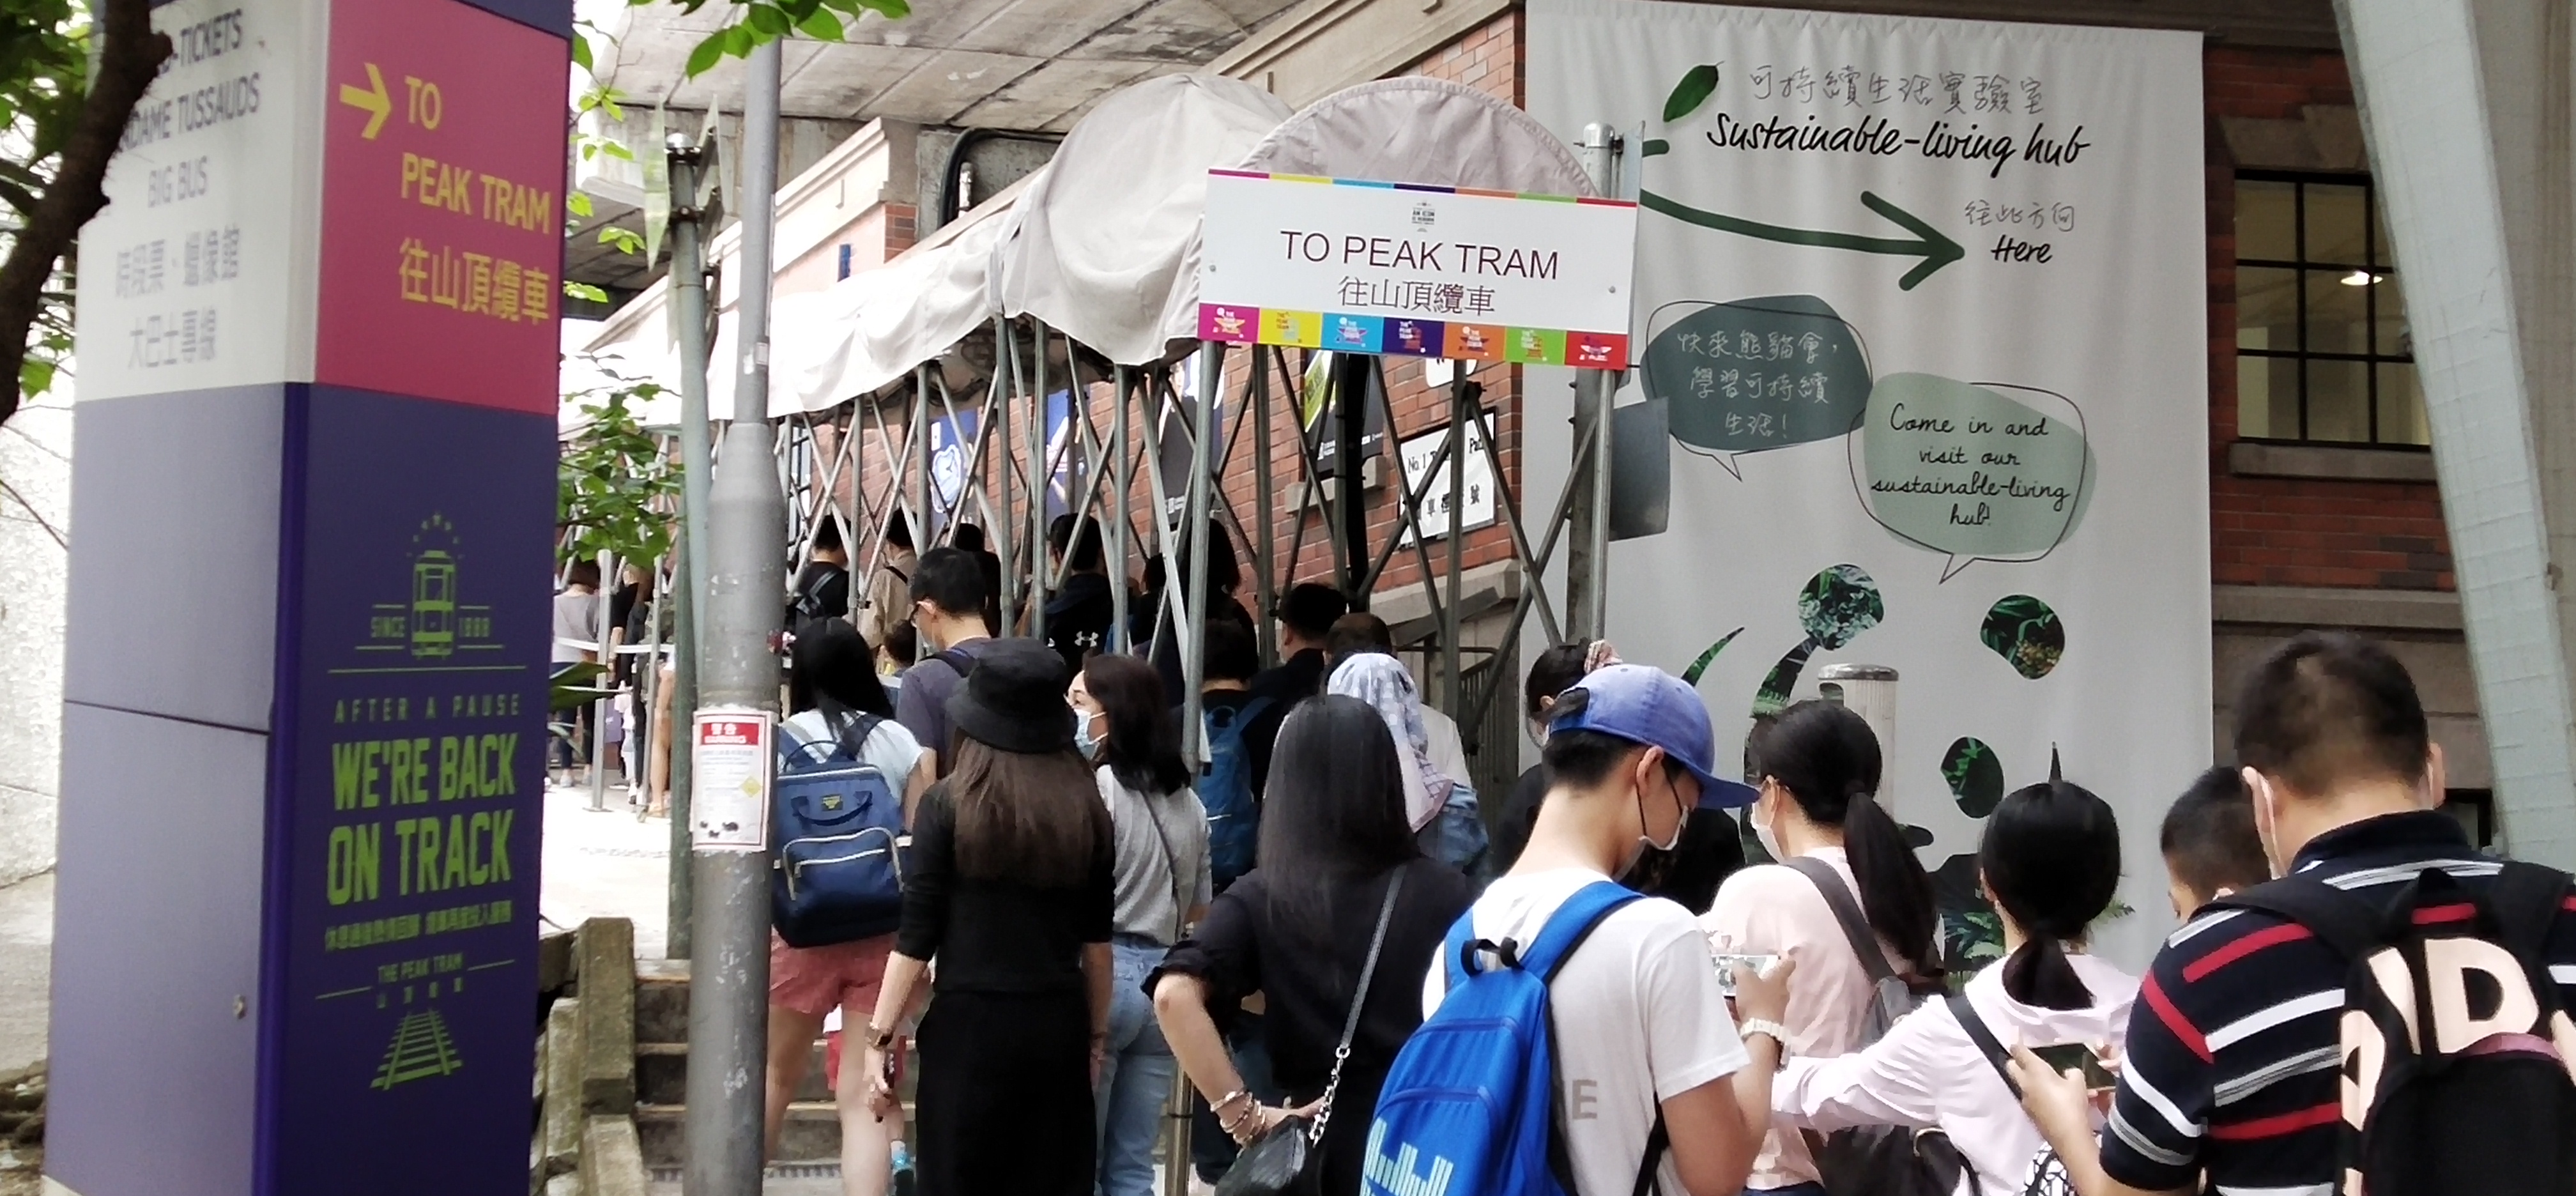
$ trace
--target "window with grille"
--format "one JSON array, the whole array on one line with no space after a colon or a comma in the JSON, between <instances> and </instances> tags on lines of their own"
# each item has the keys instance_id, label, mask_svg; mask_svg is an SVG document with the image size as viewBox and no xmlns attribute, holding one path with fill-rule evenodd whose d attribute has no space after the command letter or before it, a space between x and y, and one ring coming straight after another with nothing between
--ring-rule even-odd
<instances>
[{"instance_id":1,"label":"window with grille","mask_svg":"<svg viewBox=\"0 0 2576 1196\"><path fill-rule=\"evenodd\" d=\"M2245 172L2237 178L2235 199L2236 287L2238 322L2238 432L2241 438L2273 441L2411 447L2427 446L2429 436L2400 286L2372 185L2366 176Z\"/></svg>"}]
</instances>

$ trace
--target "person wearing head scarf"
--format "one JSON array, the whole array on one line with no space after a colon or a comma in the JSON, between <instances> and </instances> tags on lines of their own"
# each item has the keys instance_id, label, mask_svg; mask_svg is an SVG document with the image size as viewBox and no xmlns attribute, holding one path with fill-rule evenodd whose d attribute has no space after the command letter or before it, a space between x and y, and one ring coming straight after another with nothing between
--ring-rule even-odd
<instances>
[{"instance_id":1,"label":"person wearing head scarf","mask_svg":"<svg viewBox=\"0 0 2576 1196\"><path fill-rule=\"evenodd\" d=\"M1360 653L1345 659L1333 672L1327 684L1327 693L1358 698L1369 703L1383 717L1394 739L1405 784L1407 817L1411 825L1418 833L1439 813L1458 780L1441 774L1431 761L1417 688L1408 670L1395 657L1374 653Z\"/></svg>"}]
</instances>

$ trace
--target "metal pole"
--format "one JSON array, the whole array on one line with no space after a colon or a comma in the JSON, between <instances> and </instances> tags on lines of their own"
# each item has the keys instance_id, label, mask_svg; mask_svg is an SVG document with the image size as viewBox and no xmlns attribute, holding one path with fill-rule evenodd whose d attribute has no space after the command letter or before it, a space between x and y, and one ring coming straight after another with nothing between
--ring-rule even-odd
<instances>
[{"instance_id":1,"label":"metal pole","mask_svg":"<svg viewBox=\"0 0 2576 1196\"><path fill-rule=\"evenodd\" d=\"M1046 635L1043 608L1049 597L1045 536L1048 522L1046 510L1053 443L1047 432L1046 408L1049 393L1046 366L1048 330L1043 322L1031 320L1035 345L1034 378L1029 410L1028 525L1026 558L1029 564L1029 582L1025 614L1026 635L1043 641Z\"/></svg>"},{"instance_id":2,"label":"metal pole","mask_svg":"<svg viewBox=\"0 0 2576 1196\"><path fill-rule=\"evenodd\" d=\"M684 579L700 569L693 559L701 550L693 545L675 543L672 593L674 632L671 710L668 716L671 748L667 766L669 834L668 869L670 878L666 928L666 959L690 959L693 949L694 873L691 865L690 824L693 769L689 735L698 692L699 641L695 628L699 595Z\"/></svg>"},{"instance_id":3,"label":"metal pole","mask_svg":"<svg viewBox=\"0 0 2576 1196\"><path fill-rule=\"evenodd\" d=\"M601 583L596 590L598 617L598 637L595 654L604 671L592 684L605 692L614 674L614 658L611 648L610 614L613 608L616 559L612 552L604 549L597 554L596 563L601 571ZM593 702L590 742L588 748L588 808L595 813L606 810L606 723L613 707L612 698L602 697Z\"/></svg>"},{"instance_id":4,"label":"metal pole","mask_svg":"<svg viewBox=\"0 0 2576 1196\"><path fill-rule=\"evenodd\" d=\"M1577 373L1573 440L1580 447L1569 474L1571 524L1566 579L1569 634L1577 640L1602 639L1606 630L1606 580L1610 459L1608 433L1615 379L1612 371L1586 370ZM1605 125L1596 123L1585 126L1581 148L1585 168L1599 194L1615 195L1618 135Z\"/></svg>"},{"instance_id":5,"label":"metal pole","mask_svg":"<svg viewBox=\"0 0 2576 1196\"><path fill-rule=\"evenodd\" d=\"M682 486L681 533L675 544L672 593L675 649L671 713L669 897L666 957L690 959L693 940L694 883L688 837L692 771L685 728L691 727L698 693L699 646L705 641L698 620L704 597L709 483L712 473L707 387L706 208L700 203L704 149L687 136L674 134L666 145L675 204L670 223L673 251L670 273L680 369Z\"/></svg>"},{"instance_id":6,"label":"metal pole","mask_svg":"<svg viewBox=\"0 0 2576 1196\"><path fill-rule=\"evenodd\" d=\"M752 51L746 83L740 336L743 357L735 365L735 417L726 433L725 469L712 485L710 520L719 530L709 547L705 697L710 705L737 705L776 713L779 701L780 664L772 647L785 580L781 542L786 516L767 418L769 309L776 174L781 44L773 40ZM691 970L684 1185L685 1196L757 1196L762 1186L768 971L767 851L707 850L694 852L695 884L709 899L698 906L696 936L708 945Z\"/></svg>"},{"instance_id":7,"label":"metal pole","mask_svg":"<svg viewBox=\"0 0 2576 1196\"><path fill-rule=\"evenodd\" d=\"M1182 755L1195 768L1206 759L1202 718L1201 690L1204 680L1204 630L1213 620L1208 608L1209 446L1214 434L1214 408L1222 389L1223 343L1203 342L1198 354L1194 428L1184 514L1188 561L1186 626L1177 628L1184 682L1182 700Z\"/></svg>"},{"instance_id":8,"label":"metal pole","mask_svg":"<svg viewBox=\"0 0 2576 1196\"><path fill-rule=\"evenodd\" d=\"M1454 718L1460 713L1462 685L1460 656L1461 622L1460 613L1463 581L1464 487L1467 440L1472 415L1468 402L1468 384L1463 368L1454 376L1450 388L1450 435L1448 505L1448 536L1443 629L1442 633L1444 678L1443 708Z\"/></svg>"},{"instance_id":9,"label":"metal pole","mask_svg":"<svg viewBox=\"0 0 2576 1196\"><path fill-rule=\"evenodd\" d=\"M1117 518L1111 531L1110 550L1117 564L1112 580L1113 627L1111 639L1103 651L1133 651L1129 629L1129 568L1130 561L1132 464L1129 458L1129 409L1130 367L1120 365L1114 368L1114 418L1111 453L1117 500Z\"/></svg>"},{"instance_id":10,"label":"metal pole","mask_svg":"<svg viewBox=\"0 0 2576 1196\"><path fill-rule=\"evenodd\" d=\"M1276 507L1271 457L1271 406L1267 371L1263 367L1258 347L1248 351L1249 372L1246 411L1237 418L1251 420L1255 444L1254 465L1256 494L1254 505L1260 520L1255 537L1256 593L1260 608L1256 617L1261 661L1265 668L1279 664L1274 614L1277 598L1276 587L1287 580L1276 575L1275 520Z\"/></svg>"},{"instance_id":11,"label":"metal pole","mask_svg":"<svg viewBox=\"0 0 2576 1196\"><path fill-rule=\"evenodd\" d=\"M1367 405L1368 358L1341 352L1332 363L1334 398L1338 421L1335 463L1338 485L1335 515L1343 524L1347 566L1345 576L1350 610L1357 612L1368 610L1368 592L1374 582L1367 571L1367 525L1360 456Z\"/></svg>"},{"instance_id":12,"label":"metal pole","mask_svg":"<svg viewBox=\"0 0 2576 1196\"><path fill-rule=\"evenodd\" d=\"M1007 317L995 316L996 340L1004 364L989 392L986 415L989 432L982 438L990 442L998 435L999 466L982 475L991 479L986 491L999 500L999 513L987 513L987 550L996 552L1004 564L1000 578L1000 592L992 597L1003 625L994 629L997 635L1009 635L1006 628L1020 596L1013 532L1012 492L1015 475L1012 448L1011 404L1026 377L1020 367L1015 331ZM989 468L981 451L975 463L979 471Z\"/></svg>"}]
</instances>

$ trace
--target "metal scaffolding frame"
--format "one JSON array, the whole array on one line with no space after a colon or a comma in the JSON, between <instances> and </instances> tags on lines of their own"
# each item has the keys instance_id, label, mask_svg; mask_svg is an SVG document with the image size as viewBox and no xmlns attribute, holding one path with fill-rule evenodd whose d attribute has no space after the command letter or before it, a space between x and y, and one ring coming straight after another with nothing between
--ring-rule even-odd
<instances>
[{"instance_id":1,"label":"metal scaffolding frame","mask_svg":"<svg viewBox=\"0 0 2576 1196\"><path fill-rule=\"evenodd\" d=\"M1597 560L1605 526L1566 532L1597 478L1601 421L1583 421L1567 486L1533 527L1491 435L1467 436L1483 388L1462 371L1450 381L1444 434L1424 467L1409 471L1400 451L1385 451L1396 525L1376 544L1355 541L1310 436L1297 433L1293 455L1275 451L1276 401L1299 395L1310 352L1204 341L1193 355L1198 393L1183 404L1178 360L1142 367L1114 366L1041 322L996 316L990 326L990 360L971 342L914 369L910 380L825 411L782 416L778 467L790 504L791 573L810 562L817 529L828 519L841 531L856 587L882 565L888 519L902 516L922 549L950 543L960 522L977 520L1002 563L1005 632L1044 636L1044 606L1069 580L1067 562L1048 563L1049 488L1069 481L1059 507L1081 526L1103 527L1104 567L1115 580L1132 576L1148 554L1192 562L1191 577L1166 579L1149 635L1132 636L1127 586L1113 583L1113 651L1137 651L1167 635L1182 661L1184 751L1196 757L1202 647L1192 612L1206 608L1204 526L1218 519L1250 560L1253 598L1266 615L1280 583L1305 571L1309 546L1330 555L1336 587L1354 598L1375 592L1401 551L1410 551L1433 626L1425 671L1439 680L1440 704L1472 738L1507 685L1488 684L1469 702L1467 655L1507 653L1534 614L1547 640L1561 641L1582 595L1551 596L1543 580L1559 552L1588 530ZM1462 645L1466 534L1425 525L1423 512L1443 469L1473 451L1495 478L1497 518L1523 579L1494 649ZM1403 438L1380 358L1367 357L1364 390L1391 439ZM930 427L941 420L960 437L961 471L945 484L936 477ZM1188 486L1171 494L1162 466L1168 436L1188 452ZM1249 471L1254 518L1247 520L1223 482ZM1140 524L1134 475L1141 469L1153 511L1180 513ZM1276 663L1277 647L1268 618L1257 619L1263 663ZM1449 511L1463 507L1464 469L1447 470ZM985 366L957 386L947 365L958 360ZM1275 513L1298 511L1282 552ZM1049 393L1060 394L1061 416L1050 418Z\"/></svg>"}]
</instances>

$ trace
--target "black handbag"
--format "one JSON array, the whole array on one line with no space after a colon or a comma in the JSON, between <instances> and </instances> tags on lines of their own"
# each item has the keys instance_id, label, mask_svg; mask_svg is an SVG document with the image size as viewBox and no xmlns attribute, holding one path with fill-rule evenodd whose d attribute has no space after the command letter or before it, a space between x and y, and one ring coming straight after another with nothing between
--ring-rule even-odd
<instances>
[{"instance_id":1,"label":"black handbag","mask_svg":"<svg viewBox=\"0 0 2576 1196\"><path fill-rule=\"evenodd\" d=\"M1333 1103L1404 877L1400 869L1391 876L1325 1088L1313 1117L1286 1117L1239 1150L1236 1160L1215 1186L1216 1196L1314 1196L1319 1187L1320 1146L1331 1117Z\"/></svg>"}]
</instances>

